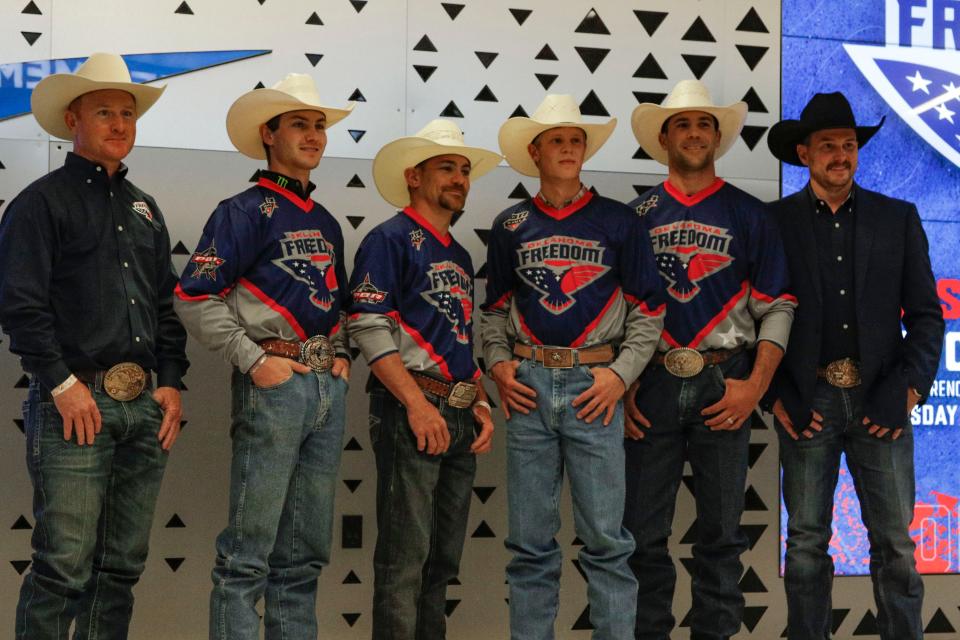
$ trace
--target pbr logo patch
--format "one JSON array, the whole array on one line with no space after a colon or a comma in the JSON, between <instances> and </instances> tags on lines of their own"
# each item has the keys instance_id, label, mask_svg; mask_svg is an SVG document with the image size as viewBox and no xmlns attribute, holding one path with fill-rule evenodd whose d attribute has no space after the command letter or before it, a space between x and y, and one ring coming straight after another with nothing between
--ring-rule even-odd
<instances>
[{"instance_id":1,"label":"pbr logo patch","mask_svg":"<svg viewBox=\"0 0 960 640\"><path fill-rule=\"evenodd\" d=\"M422 229L415 229L409 233L409 237L411 241L412 246L419 252L424 241L425 237Z\"/></svg>"},{"instance_id":2,"label":"pbr logo patch","mask_svg":"<svg viewBox=\"0 0 960 640\"><path fill-rule=\"evenodd\" d=\"M334 293L339 289L335 270L336 258L332 245L328 244L319 230L302 230L288 232L278 241L281 257L272 261L296 280L305 283L310 289L309 300L313 305L324 311L329 311L333 306L335 299Z\"/></svg>"},{"instance_id":3,"label":"pbr logo patch","mask_svg":"<svg viewBox=\"0 0 960 640\"><path fill-rule=\"evenodd\" d=\"M955 165L960 167L960 50L960 7L955 0L902 0L895 2L888 0L886 4L886 46L843 44L844 48L864 76L881 96L920 137Z\"/></svg>"},{"instance_id":4,"label":"pbr logo patch","mask_svg":"<svg viewBox=\"0 0 960 640\"><path fill-rule=\"evenodd\" d=\"M636 212L638 216L643 217L658 205L659 201L659 194L653 194L648 198L636 207Z\"/></svg>"},{"instance_id":5,"label":"pbr logo patch","mask_svg":"<svg viewBox=\"0 0 960 640\"><path fill-rule=\"evenodd\" d=\"M137 201L132 204L133 211L147 219L149 221L153 221L153 215L148 205L145 201Z\"/></svg>"},{"instance_id":6,"label":"pbr logo patch","mask_svg":"<svg viewBox=\"0 0 960 640\"><path fill-rule=\"evenodd\" d=\"M218 256L215 244L212 242L208 248L202 251L195 252L191 258L190 263L195 265L195 269L191 275L192 278L207 278L211 280L216 280L218 268L224 264L226 260Z\"/></svg>"},{"instance_id":7,"label":"pbr logo patch","mask_svg":"<svg viewBox=\"0 0 960 640\"><path fill-rule=\"evenodd\" d=\"M529 212L525 210L515 212L509 216L507 220L504 221L503 226L506 229L510 231L514 231L529 217Z\"/></svg>"},{"instance_id":8,"label":"pbr logo patch","mask_svg":"<svg viewBox=\"0 0 960 640\"><path fill-rule=\"evenodd\" d=\"M269 218L275 211L278 207L276 200L273 196L266 196L263 203L259 204L259 209L262 214Z\"/></svg>"},{"instance_id":9,"label":"pbr logo patch","mask_svg":"<svg viewBox=\"0 0 960 640\"><path fill-rule=\"evenodd\" d=\"M596 241L564 236L552 236L540 240L524 243L517 249L518 265L516 271L521 278L532 287L543 294L539 301L544 308L554 315L560 315L576 303L573 294L587 286L609 271L610 267L602 264L605 249Z\"/></svg>"},{"instance_id":10,"label":"pbr logo patch","mask_svg":"<svg viewBox=\"0 0 960 640\"><path fill-rule=\"evenodd\" d=\"M387 292L379 290L372 282L368 272L362 281L357 287L353 289L352 294L354 302L358 303L373 304L375 305L383 303L387 296Z\"/></svg>"},{"instance_id":11,"label":"pbr logo patch","mask_svg":"<svg viewBox=\"0 0 960 640\"><path fill-rule=\"evenodd\" d=\"M696 296L701 289L698 282L729 266L733 260L729 253L729 247L732 239L727 230L689 220L685 220L663 225L650 230L650 234L659 271L667 284L667 292L675 299L681 302L688 302Z\"/></svg>"},{"instance_id":12,"label":"pbr logo patch","mask_svg":"<svg viewBox=\"0 0 960 640\"><path fill-rule=\"evenodd\" d=\"M471 323L473 306L473 286L471 277L456 263L448 261L432 263L426 275L430 283L431 289L421 292L422 297L441 312L451 325L451 330L456 336L457 343L470 344L470 334L468 328Z\"/></svg>"}]
</instances>

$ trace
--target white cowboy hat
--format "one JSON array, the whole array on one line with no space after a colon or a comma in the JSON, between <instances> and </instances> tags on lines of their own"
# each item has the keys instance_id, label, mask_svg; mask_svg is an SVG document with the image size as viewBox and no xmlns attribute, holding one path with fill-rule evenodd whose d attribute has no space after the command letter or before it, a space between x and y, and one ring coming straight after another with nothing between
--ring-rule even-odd
<instances>
[{"instance_id":1,"label":"white cowboy hat","mask_svg":"<svg viewBox=\"0 0 960 640\"><path fill-rule=\"evenodd\" d=\"M531 117L514 117L507 120L500 128L498 138L501 151L512 168L522 174L534 177L539 176L539 171L529 154L527 146L541 133L549 129L561 127L575 127L584 130L586 134L586 148L584 162L593 156L612 134L617 122L616 117L603 124L592 124L583 122L579 107L571 95L548 94Z\"/></svg>"},{"instance_id":2,"label":"white cowboy hat","mask_svg":"<svg viewBox=\"0 0 960 640\"><path fill-rule=\"evenodd\" d=\"M165 86L155 87L132 82L129 71L122 57L111 53L94 53L78 68L75 74L55 74L47 76L38 83L31 94L31 110L39 125L51 135L66 140L73 140L73 134L64 122L64 114L73 100L84 94L100 90L117 89L130 93L136 101L138 119L152 106L164 91Z\"/></svg>"},{"instance_id":3,"label":"white cowboy hat","mask_svg":"<svg viewBox=\"0 0 960 640\"><path fill-rule=\"evenodd\" d=\"M312 77L305 74L290 73L270 88L254 89L239 97L229 109L226 120L227 132L232 143L242 154L255 159L266 159L259 127L275 116L291 111L306 110L314 110L323 112L326 118L326 128L330 127L350 114L356 103L350 102L345 108L339 109L323 105L321 101Z\"/></svg>"},{"instance_id":4,"label":"white cowboy hat","mask_svg":"<svg viewBox=\"0 0 960 640\"><path fill-rule=\"evenodd\" d=\"M727 106L715 106L706 86L698 80L681 80L660 105L649 103L642 103L635 108L632 114L631 123L634 134L641 147L651 158L664 165L668 164L667 151L660 145L659 136L663 123L674 114L686 111L700 111L708 113L717 118L721 135L720 143L715 155L716 160L729 150L736 141L744 124L747 111L747 104L741 101Z\"/></svg>"},{"instance_id":5,"label":"white cowboy hat","mask_svg":"<svg viewBox=\"0 0 960 640\"><path fill-rule=\"evenodd\" d=\"M396 207L405 207L410 201L404 170L433 157L450 154L465 156L471 163L470 177L475 180L490 171L498 165L502 158L499 154L485 149L466 146L462 132L456 124L442 119L435 119L413 136L400 138L385 145L377 154L373 162L372 172L377 189L385 200Z\"/></svg>"}]
</instances>

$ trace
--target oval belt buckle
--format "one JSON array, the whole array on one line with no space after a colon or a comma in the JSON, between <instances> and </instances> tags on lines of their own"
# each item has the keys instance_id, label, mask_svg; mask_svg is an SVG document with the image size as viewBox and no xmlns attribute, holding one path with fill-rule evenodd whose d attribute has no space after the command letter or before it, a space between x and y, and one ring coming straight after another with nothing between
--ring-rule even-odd
<instances>
[{"instance_id":1,"label":"oval belt buckle","mask_svg":"<svg viewBox=\"0 0 960 640\"><path fill-rule=\"evenodd\" d=\"M461 381L454 384L447 398L447 403L452 407L459 409L464 409L471 406L477 394L477 385L470 383Z\"/></svg>"},{"instance_id":2,"label":"oval belt buckle","mask_svg":"<svg viewBox=\"0 0 960 640\"><path fill-rule=\"evenodd\" d=\"M103 376L103 390L114 400L125 402L137 398L143 391L146 385L146 375L144 370L140 365L130 362L124 362L112 366Z\"/></svg>"},{"instance_id":3,"label":"oval belt buckle","mask_svg":"<svg viewBox=\"0 0 960 640\"><path fill-rule=\"evenodd\" d=\"M308 366L315 372L323 372L332 368L333 363L335 356L335 352L329 340L326 336L316 335L309 338L301 344L300 357L301 361Z\"/></svg>"},{"instance_id":4,"label":"oval belt buckle","mask_svg":"<svg viewBox=\"0 0 960 640\"><path fill-rule=\"evenodd\" d=\"M704 367L704 360L702 354L695 349L683 347L672 349L665 354L664 359L664 365L668 372L675 376L682 378L687 378L692 377L700 373Z\"/></svg>"}]
</instances>

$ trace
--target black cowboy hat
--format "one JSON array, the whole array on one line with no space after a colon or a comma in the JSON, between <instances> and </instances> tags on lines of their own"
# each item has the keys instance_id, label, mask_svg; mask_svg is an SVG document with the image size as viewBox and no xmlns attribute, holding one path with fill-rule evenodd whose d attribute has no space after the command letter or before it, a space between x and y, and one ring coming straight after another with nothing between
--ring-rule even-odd
<instances>
[{"instance_id":1,"label":"black cowboy hat","mask_svg":"<svg viewBox=\"0 0 960 640\"><path fill-rule=\"evenodd\" d=\"M875 126L857 126L848 99L840 92L815 94L803 110L799 120L783 120L774 125L769 131L767 139L768 147L775 157L784 162L795 165L804 166L797 154L796 146L802 143L807 136L814 132L827 129L854 129L859 147L863 147L879 129L883 124L885 117Z\"/></svg>"}]
</instances>

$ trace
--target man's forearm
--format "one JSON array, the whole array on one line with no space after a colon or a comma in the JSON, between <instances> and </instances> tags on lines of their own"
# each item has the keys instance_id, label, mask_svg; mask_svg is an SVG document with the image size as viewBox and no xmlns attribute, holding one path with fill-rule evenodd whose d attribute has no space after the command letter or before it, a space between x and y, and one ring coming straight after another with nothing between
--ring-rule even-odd
<instances>
[{"instance_id":1,"label":"man's forearm","mask_svg":"<svg viewBox=\"0 0 960 640\"><path fill-rule=\"evenodd\" d=\"M757 343L755 362L749 379L757 388L761 397L766 392L783 357L784 351L775 343L766 340L762 340Z\"/></svg>"},{"instance_id":2,"label":"man's forearm","mask_svg":"<svg viewBox=\"0 0 960 640\"><path fill-rule=\"evenodd\" d=\"M425 396L411 375L404 366L400 355L395 352L378 359L370 365L371 370L389 391L407 408L415 406L419 403L426 402Z\"/></svg>"}]
</instances>

